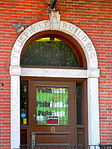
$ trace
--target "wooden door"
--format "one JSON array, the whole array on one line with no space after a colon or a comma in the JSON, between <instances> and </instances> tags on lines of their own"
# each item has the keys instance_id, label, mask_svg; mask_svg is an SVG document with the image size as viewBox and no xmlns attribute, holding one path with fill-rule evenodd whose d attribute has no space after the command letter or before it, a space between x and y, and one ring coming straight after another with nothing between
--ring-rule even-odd
<instances>
[{"instance_id":1,"label":"wooden door","mask_svg":"<svg viewBox=\"0 0 112 149\"><path fill-rule=\"evenodd\" d=\"M32 148L38 146L38 145L42 146L49 145L70 145L77 144L77 139L76 112L76 106L75 83L71 81L33 81L33 79L30 83L30 91L29 112L29 118L30 132Z\"/></svg>"}]
</instances>

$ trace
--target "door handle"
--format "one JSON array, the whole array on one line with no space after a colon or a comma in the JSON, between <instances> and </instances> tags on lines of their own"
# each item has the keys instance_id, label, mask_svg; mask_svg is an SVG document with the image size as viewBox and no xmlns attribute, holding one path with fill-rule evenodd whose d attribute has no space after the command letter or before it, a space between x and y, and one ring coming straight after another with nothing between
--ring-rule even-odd
<instances>
[{"instance_id":1,"label":"door handle","mask_svg":"<svg viewBox=\"0 0 112 149\"><path fill-rule=\"evenodd\" d=\"M33 117L36 117L36 114L33 114Z\"/></svg>"},{"instance_id":2,"label":"door handle","mask_svg":"<svg viewBox=\"0 0 112 149\"><path fill-rule=\"evenodd\" d=\"M35 134L36 136L35 132L32 132L32 147L33 149L36 145Z\"/></svg>"}]
</instances>

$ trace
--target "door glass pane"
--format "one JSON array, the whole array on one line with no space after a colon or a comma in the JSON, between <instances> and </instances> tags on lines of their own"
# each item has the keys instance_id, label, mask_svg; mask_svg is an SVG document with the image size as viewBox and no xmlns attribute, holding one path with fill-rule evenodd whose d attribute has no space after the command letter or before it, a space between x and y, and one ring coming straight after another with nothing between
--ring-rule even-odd
<instances>
[{"instance_id":1,"label":"door glass pane","mask_svg":"<svg viewBox=\"0 0 112 149\"><path fill-rule=\"evenodd\" d=\"M77 109L77 125L82 125L82 84L81 83L77 83L76 86L76 95Z\"/></svg>"},{"instance_id":2,"label":"door glass pane","mask_svg":"<svg viewBox=\"0 0 112 149\"><path fill-rule=\"evenodd\" d=\"M26 125L28 120L28 109L27 111L28 107L28 82L26 81L21 81L20 86L20 116L21 124Z\"/></svg>"},{"instance_id":3,"label":"door glass pane","mask_svg":"<svg viewBox=\"0 0 112 149\"><path fill-rule=\"evenodd\" d=\"M37 87L36 90L36 123L40 125L67 125L68 123L68 88L48 87Z\"/></svg>"}]
</instances>

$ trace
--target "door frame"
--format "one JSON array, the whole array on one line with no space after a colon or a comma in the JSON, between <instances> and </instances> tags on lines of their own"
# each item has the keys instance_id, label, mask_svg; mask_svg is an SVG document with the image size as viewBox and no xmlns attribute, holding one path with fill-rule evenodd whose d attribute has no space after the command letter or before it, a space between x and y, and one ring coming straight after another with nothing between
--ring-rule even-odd
<instances>
[{"instance_id":1,"label":"door frame","mask_svg":"<svg viewBox=\"0 0 112 149\"><path fill-rule=\"evenodd\" d=\"M98 62L97 58L96 51L92 42L88 35L78 27L73 24L64 21L60 21L59 24L58 28L54 28L54 30L58 30L71 36L81 46L86 58L87 64L87 68L86 70L72 69L58 69L38 68L21 68L20 65L20 57L22 50L28 39L30 39L33 35L37 34L42 31L51 30L52 22L48 20L44 20L35 23L31 25L23 31L17 39L12 49L11 58L10 70L11 80L11 149L15 148L19 148L20 144L20 76L24 76L43 77L47 77L68 78L86 78L87 80L87 88L88 108L88 139L89 145L96 145L100 143L99 128L99 111L98 90L98 79L99 75Z\"/></svg>"}]
</instances>

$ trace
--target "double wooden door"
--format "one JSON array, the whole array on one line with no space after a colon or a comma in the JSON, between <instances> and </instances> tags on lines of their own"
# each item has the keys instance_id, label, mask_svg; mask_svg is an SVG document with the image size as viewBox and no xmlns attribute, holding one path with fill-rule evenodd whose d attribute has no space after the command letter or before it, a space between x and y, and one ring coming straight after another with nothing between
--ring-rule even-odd
<instances>
[{"instance_id":1,"label":"double wooden door","mask_svg":"<svg viewBox=\"0 0 112 149\"><path fill-rule=\"evenodd\" d=\"M30 142L33 148L37 146L65 145L70 145L77 144L77 134L76 105L76 97L75 82L71 81L33 81L33 79L30 83L30 87L29 106L29 122L30 130L29 128L30 138Z\"/></svg>"}]
</instances>

